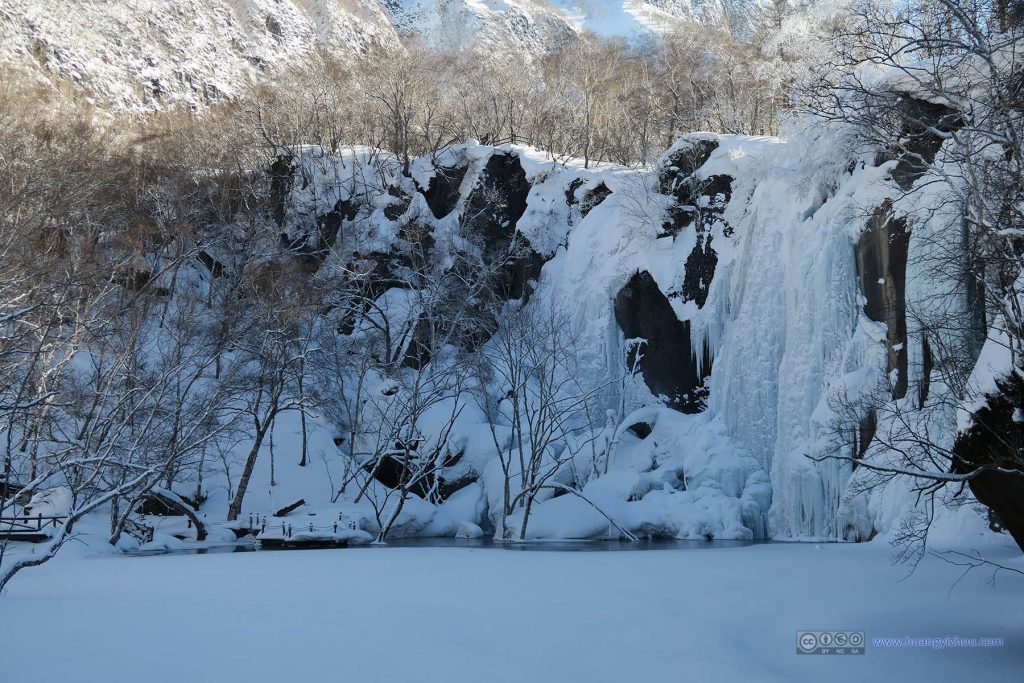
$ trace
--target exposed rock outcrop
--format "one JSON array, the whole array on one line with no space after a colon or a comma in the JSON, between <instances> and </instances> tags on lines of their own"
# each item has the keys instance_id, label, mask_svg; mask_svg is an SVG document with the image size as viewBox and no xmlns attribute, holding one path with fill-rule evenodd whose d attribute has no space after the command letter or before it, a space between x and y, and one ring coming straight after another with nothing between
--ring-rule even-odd
<instances>
[{"instance_id":1,"label":"exposed rock outcrop","mask_svg":"<svg viewBox=\"0 0 1024 683\"><path fill-rule=\"evenodd\" d=\"M694 137L669 154L659 173L658 182L659 192L673 197L675 201L668 209L666 219L662 225L662 235L675 236L692 226L696 234L696 243L687 258L681 295L684 301L694 301L700 309L704 306L718 261L718 254L712 246L713 229L718 222L722 222L721 233L726 236L732 235L731 227L724 221L723 214L732 196L732 177L718 173L703 177L696 173L707 161L719 144L716 138Z\"/></svg>"},{"instance_id":2,"label":"exposed rock outcrop","mask_svg":"<svg viewBox=\"0 0 1024 683\"><path fill-rule=\"evenodd\" d=\"M1024 423L1019 418L1024 408L1024 381L1019 374L1015 373L997 382L997 393L987 396L986 404L974 413L972 426L958 436L954 449L955 456L953 471L964 473L983 467L998 468L1012 473L987 471L970 480L970 488L979 501L995 512L1001 525L1009 532L1020 547L1024 551L1024 463L1020 455L1024 450Z\"/></svg>"},{"instance_id":3,"label":"exposed rock outcrop","mask_svg":"<svg viewBox=\"0 0 1024 683\"><path fill-rule=\"evenodd\" d=\"M906 273L910 235L905 219L893 216L891 204L887 202L877 209L857 243L855 251L857 269L861 290L866 299L864 312L870 320L886 324L886 343L888 358L888 370L897 372L893 388L893 397L897 399L906 396L908 385L908 369L906 307Z\"/></svg>"},{"instance_id":4,"label":"exposed rock outcrop","mask_svg":"<svg viewBox=\"0 0 1024 683\"><path fill-rule=\"evenodd\" d=\"M530 184L517 155L510 153L496 153L491 155L481 172L478 181L467 198L463 216L463 226L468 233L482 236L487 242L488 249L500 246L502 240L511 240L517 223L526 210Z\"/></svg>"},{"instance_id":5,"label":"exposed rock outcrop","mask_svg":"<svg viewBox=\"0 0 1024 683\"><path fill-rule=\"evenodd\" d=\"M963 120L951 109L941 104L921 100L903 95L900 100L897 107L902 119L902 130L893 138L901 141L899 150L884 150L877 155L876 164L896 158L898 162L892 172L892 178L902 190L909 190L913 185L930 167L947 134L954 132L963 126Z\"/></svg>"},{"instance_id":6,"label":"exposed rock outcrop","mask_svg":"<svg viewBox=\"0 0 1024 683\"><path fill-rule=\"evenodd\" d=\"M706 345L700 351L700 364L692 345L689 322L678 320L669 301L650 274L644 270L636 273L615 297L614 307L616 321L627 339L639 338L645 340L639 349L633 347L627 357L628 367L633 367L637 352L641 354L639 368L649 389L655 394L666 397L668 405L684 413L700 413L706 405L707 390L703 383L711 373L712 360L710 350Z\"/></svg>"},{"instance_id":7,"label":"exposed rock outcrop","mask_svg":"<svg viewBox=\"0 0 1024 683\"><path fill-rule=\"evenodd\" d=\"M495 291L505 299L527 298L532 290L530 282L538 279L545 259L533 249L528 240L516 230L517 223L526 210L530 184L517 155L510 153L495 153L486 163L474 188L466 199L462 220L463 231L470 239L474 239L482 245L485 261L497 266L499 280L495 285Z\"/></svg>"},{"instance_id":8,"label":"exposed rock outcrop","mask_svg":"<svg viewBox=\"0 0 1024 683\"><path fill-rule=\"evenodd\" d=\"M275 222L280 227L284 225L289 197L294 184L294 176L296 169L296 160L292 154L284 154L276 158L269 168L270 186L270 194L269 199Z\"/></svg>"},{"instance_id":9,"label":"exposed rock outcrop","mask_svg":"<svg viewBox=\"0 0 1024 683\"><path fill-rule=\"evenodd\" d=\"M718 261L717 254L711 245L712 235L702 232L697 233L697 242L686 261L682 292L684 301L694 301L701 309L705 304Z\"/></svg>"},{"instance_id":10,"label":"exposed rock outcrop","mask_svg":"<svg viewBox=\"0 0 1024 683\"><path fill-rule=\"evenodd\" d=\"M659 171L658 182L658 190L663 194L676 196L682 199L677 193L683 182L692 175L709 159L711 154L720 146L716 136L694 136L687 137L684 144L680 144L673 150L669 152Z\"/></svg>"},{"instance_id":11,"label":"exposed rock outcrop","mask_svg":"<svg viewBox=\"0 0 1024 683\"><path fill-rule=\"evenodd\" d=\"M427 188L420 190L435 218L443 218L454 210L460 198L460 187L468 170L466 166L456 167L442 167L437 168L436 172L430 180Z\"/></svg>"},{"instance_id":12,"label":"exposed rock outcrop","mask_svg":"<svg viewBox=\"0 0 1024 683\"><path fill-rule=\"evenodd\" d=\"M581 217L586 217L590 212L594 208L602 203L613 192L602 182L590 190L584 195L580 202L580 211Z\"/></svg>"}]
</instances>

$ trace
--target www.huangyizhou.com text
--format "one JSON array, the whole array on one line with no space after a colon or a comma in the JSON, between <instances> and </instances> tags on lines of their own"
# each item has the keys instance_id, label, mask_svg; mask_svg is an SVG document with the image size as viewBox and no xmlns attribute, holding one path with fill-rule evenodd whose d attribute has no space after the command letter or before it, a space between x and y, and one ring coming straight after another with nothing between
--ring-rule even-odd
<instances>
[{"instance_id":1,"label":"www.huangyizhou.com text","mask_svg":"<svg viewBox=\"0 0 1024 683\"><path fill-rule=\"evenodd\" d=\"M870 640L874 647L889 648L931 648L936 649L959 648L994 647L1004 647L1004 639L1000 637L964 637L957 635L952 636L926 637L903 636L899 637L875 637Z\"/></svg>"}]
</instances>

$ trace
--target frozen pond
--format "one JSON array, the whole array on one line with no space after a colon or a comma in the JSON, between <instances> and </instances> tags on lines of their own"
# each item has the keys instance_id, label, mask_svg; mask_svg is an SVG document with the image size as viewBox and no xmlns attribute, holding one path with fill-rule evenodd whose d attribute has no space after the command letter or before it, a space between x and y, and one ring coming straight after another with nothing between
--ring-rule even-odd
<instances>
[{"instance_id":1,"label":"frozen pond","mask_svg":"<svg viewBox=\"0 0 1024 683\"><path fill-rule=\"evenodd\" d=\"M987 683L1019 682L1024 665L1024 627L1021 623L1022 577L1006 574L992 587L987 573L975 572L958 581L962 569L928 556L909 578L905 567L890 565L891 548L884 541L861 544L767 543L738 547L692 544L677 547L711 548L714 552L686 552L655 541L656 552L590 552L611 543L528 544L539 552L505 552L480 540L420 539L349 552L337 551L220 553L192 556L82 558L70 553L17 577L0 600L0 652L3 656L2 680L20 683L88 682L127 683L357 681L361 683L525 683L667 683L672 682L843 683L983 680ZM855 629L865 632L867 651L858 657L802 656L795 653L798 630L830 628ZM881 637L946 637L1001 637L1006 646L986 648L892 648L873 644ZM994 559L1018 566L1019 549L988 549Z\"/></svg>"}]
</instances>

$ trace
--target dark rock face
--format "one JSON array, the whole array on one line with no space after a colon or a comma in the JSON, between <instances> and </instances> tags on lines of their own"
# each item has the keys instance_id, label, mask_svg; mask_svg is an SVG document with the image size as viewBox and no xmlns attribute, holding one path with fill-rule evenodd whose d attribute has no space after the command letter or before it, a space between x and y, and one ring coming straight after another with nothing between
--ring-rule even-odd
<instances>
[{"instance_id":1,"label":"dark rock face","mask_svg":"<svg viewBox=\"0 0 1024 683\"><path fill-rule=\"evenodd\" d=\"M580 178L574 178L569 184L565 192L566 198L566 206L571 209L573 206L578 204L578 201L576 197L576 191L586 182Z\"/></svg>"},{"instance_id":2,"label":"dark rock face","mask_svg":"<svg viewBox=\"0 0 1024 683\"><path fill-rule=\"evenodd\" d=\"M468 473L449 479L442 473L427 472L409 488L410 493L424 499L429 499L433 502L443 502L456 492L477 481L479 477L474 473ZM370 463L363 468L383 485L393 489L400 488L409 478L405 462L405 455L397 453L383 455L375 467ZM454 464L462 457L459 453L443 465L448 467ZM407 456L414 460L419 455L413 452Z\"/></svg>"},{"instance_id":3,"label":"dark rock face","mask_svg":"<svg viewBox=\"0 0 1024 683\"><path fill-rule=\"evenodd\" d=\"M687 258L681 295L685 301L694 301L700 309L704 306L718 261L717 253L712 246L713 237L712 230L717 222L723 222L722 232L726 237L732 234L731 228L724 220L723 215L732 195L732 178L727 175L713 175L701 178L694 174L718 147L717 139L698 139L671 154L659 171L658 186L660 193L672 196L676 201L668 208L668 215L662 225L662 236L676 236L692 225L696 233L696 244Z\"/></svg>"},{"instance_id":4,"label":"dark rock face","mask_svg":"<svg viewBox=\"0 0 1024 683\"><path fill-rule=\"evenodd\" d=\"M279 227L283 226L286 213L286 204L294 182L295 165L293 156L288 153L277 158L271 165L269 169L270 183L270 203L274 220Z\"/></svg>"},{"instance_id":5,"label":"dark rock face","mask_svg":"<svg viewBox=\"0 0 1024 683\"><path fill-rule=\"evenodd\" d=\"M441 340L458 343L472 352L492 336L498 325L496 313L501 302L510 299L527 299L532 292L532 283L538 279L545 260L515 228L525 211L530 184L516 154L503 153L492 156L481 171L475 187L465 199L461 225L463 236L480 246L483 264L477 255L456 252L452 263L444 273L435 273L444 281L451 281L454 289L435 305L445 309L461 309L462 315L425 316L414 324L401 362L405 367L422 368L432 359ZM372 255L369 272L374 291L369 293L373 298L392 286L417 286L406 279L404 285L398 283L394 273L405 272L414 280L436 268L435 241L431 226L415 220L402 224L396 248L389 253ZM451 213L460 200L459 190L467 171L466 167L438 168L426 190L419 189L435 217L440 218ZM457 284L478 281L483 268L490 282L469 301ZM362 311L355 311L343 321L347 330ZM402 213L408 206L408 201L401 201ZM400 191L393 196L400 197L405 193Z\"/></svg>"},{"instance_id":6,"label":"dark rock face","mask_svg":"<svg viewBox=\"0 0 1024 683\"><path fill-rule=\"evenodd\" d=\"M530 282L538 278L545 259L533 249L528 240L516 231L516 226L526 209L530 185L518 157L511 153L494 154L488 161L476 186L467 198L463 218L463 229L466 234L482 242L485 260L491 264L500 264L499 282L495 282L495 291L505 299L528 297L532 289Z\"/></svg>"},{"instance_id":7,"label":"dark rock face","mask_svg":"<svg viewBox=\"0 0 1024 683\"><path fill-rule=\"evenodd\" d=\"M596 207L612 194L612 190L603 182L584 192L582 197L577 197L577 193L586 181L581 178L575 178L568 185L565 192L567 206L570 210L570 225L573 219L571 209L578 206L580 213L580 219L584 218Z\"/></svg>"},{"instance_id":8,"label":"dark rock face","mask_svg":"<svg viewBox=\"0 0 1024 683\"><path fill-rule=\"evenodd\" d=\"M890 159L899 159L892 173L893 179L902 190L909 190L918 179L922 176L933 161L944 139L942 135L954 132L962 127L964 122L956 112L943 105L904 96L897 105L902 122L902 129L899 134L899 138L902 142L902 150L887 150L880 152L876 157L876 165Z\"/></svg>"},{"instance_id":9,"label":"dark rock face","mask_svg":"<svg viewBox=\"0 0 1024 683\"><path fill-rule=\"evenodd\" d=\"M700 351L703 361L699 371L695 352L692 348L689 322L678 320L668 300L649 273L642 271L635 274L617 295L614 304L616 321L627 339L641 338L647 341L642 346L639 368L649 389L655 394L667 397L668 405L684 413L699 413L706 405L707 390L703 383L711 372L712 360L710 350L706 345ZM633 367L637 351L634 347L627 358L627 367Z\"/></svg>"},{"instance_id":10,"label":"dark rock face","mask_svg":"<svg viewBox=\"0 0 1024 683\"><path fill-rule=\"evenodd\" d=\"M603 182L598 184L595 188L586 193L580 202L580 209L581 217L586 217L592 209L601 204L612 192Z\"/></svg>"},{"instance_id":11,"label":"dark rock face","mask_svg":"<svg viewBox=\"0 0 1024 683\"><path fill-rule=\"evenodd\" d=\"M877 431L877 411L873 408L869 408L866 414L860 421L854 431L854 436L853 451L855 460L863 459ZM854 462L852 467L856 469L858 463Z\"/></svg>"},{"instance_id":12,"label":"dark rock face","mask_svg":"<svg viewBox=\"0 0 1024 683\"><path fill-rule=\"evenodd\" d=\"M311 217L311 221L302 234L292 235L283 232L278 236L281 247L293 253L312 272L316 271L338 239L344 221L353 221L361 210L361 203L355 198L345 198L337 201L331 210ZM279 227L284 227L286 216L286 204L295 182L296 168L293 156L279 156L272 165L269 172L271 180L270 197L274 220ZM303 183L309 183L308 179L303 178Z\"/></svg>"},{"instance_id":13,"label":"dark rock face","mask_svg":"<svg viewBox=\"0 0 1024 683\"><path fill-rule=\"evenodd\" d=\"M205 250L201 250L197 255L197 259L204 265L213 277L222 277L226 273L224 265L218 261Z\"/></svg>"},{"instance_id":14,"label":"dark rock face","mask_svg":"<svg viewBox=\"0 0 1024 683\"><path fill-rule=\"evenodd\" d=\"M1024 423L1015 420L1014 415L1024 409L1024 381L1019 374L1015 373L997 383L997 394L987 396L987 404L973 414L973 426L958 437L954 447L955 459L953 465L953 472L967 473L981 467L995 467L1021 473L1013 474L987 471L970 480L970 488L979 501L993 511L1001 524L1024 551L1024 463L1020 455L1024 450Z\"/></svg>"},{"instance_id":15,"label":"dark rock face","mask_svg":"<svg viewBox=\"0 0 1024 683\"><path fill-rule=\"evenodd\" d=\"M163 495L153 494L143 498L136 508L136 510L139 514L157 516L176 516L181 514L180 507L181 503ZM199 510L199 503L186 496L180 494L176 494L180 501L188 505L194 510Z\"/></svg>"},{"instance_id":16,"label":"dark rock face","mask_svg":"<svg viewBox=\"0 0 1024 683\"><path fill-rule=\"evenodd\" d=\"M463 225L469 232L482 236L489 244L492 240L511 239L518 221L526 210L530 185L518 157L510 153L493 154L480 174L479 181L468 197L463 216Z\"/></svg>"},{"instance_id":17,"label":"dark rock face","mask_svg":"<svg viewBox=\"0 0 1024 683\"><path fill-rule=\"evenodd\" d=\"M922 375L920 383L918 387L918 405L923 407L927 401L930 389L930 376L934 365L934 361L928 336L924 335L921 340L922 346Z\"/></svg>"},{"instance_id":18,"label":"dark rock face","mask_svg":"<svg viewBox=\"0 0 1024 683\"><path fill-rule=\"evenodd\" d=\"M893 217L891 210L891 204L887 202L875 212L855 248L856 263L861 290L867 300L863 311L871 320L887 324L888 371L897 370L897 376L892 397L899 399L905 396L908 388L906 306L905 300L906 272L910 234L904 219Z\"/></svg>"},{"instance_id":19,"label":"dark rock face","mask_svg":"<svg viewBox=\"0 0 1024 683\"><path fill-rule=\"evenodd\" d=\"M433 356L432 333L428 319L420 318L413 327L410 341L403 359L403 366L419 370L425 367Z\"/></svg>"},{"instance_id":20,"label":"dark rock face","mask_svg":"<svg viewBox=\"0 0 1024 683\"><path fill-rule=\"evenodd\" d=\"M676 204L670 207L668 219L662 226L663 232L674 236L692 224L696 233L696 243L686 261L682 295L685 301L695 301L700 309L705 304L718 261L717 253L712 246L713 237L712 229L716 222L723 222L722 234L729 237L732 233L731 227L724 221L723 215L731 196L732 177L725 175L716 175L701 179L690 177L675 187Z\"/></svg>"},{"instance_id":21,"label":"dark rock face","mask_svg":"<svg viewBox=\"0 0 1024 683\"><path fill-rule=\"evenodd\" d=\"M697 242L686 261L682 293L685 301L695 301L698 307L702 308L705 304L718 261L717 254L711 245L712 236L698 231Z\"/></svg>"},{"instance_id":22,"label":"dark rock face","mask_svg":"<svg viewBox=\"0 0 1024 683\"><path fill-rule=\"evenodd\" d=\"M627 427L627 431L628 431L636 436L640 439L645 439L652 433L653 429L649 423L645 422L638 422Z\"/></svg>"},{"instance_id":23,"label":"dark rock face","mask_svg":"<svg viewBox=\"0 0 1024 683\"><path fill-rule=\"evenodd\" d=\"M358 214L360 206L358 202L351 199L344 199L338 201L329 213L317 217L317 233L318 246L321 251L325 251L335 244L339 235L343 221L353 221Z\"/></svg>"},{"instance_id":24,"label":"dark rock face","mask_svg":"<svg viewBox=\"0 0 1024 683\"><path fill-rule=\"evenodd\" d=\"M686 228L693 224L696 211L696 207L690 204L679 204L677 203L670 206L667 211L667 216L661 227L662 232L659 237L675 236L679 234Z\"/></svg>"},{"instance_id":25,"label":"dark rock face","mask_svg":"<svg viewBox=\"0 0 1024 683\"><path fill-rule=\"evenodd\" d=\"M297 257L311 272L315 272L333 247L341 230L342 220L347 216L350 221L358 210L358 206L347 200L340 200L332 210L315 218L315 228L306 233L291 237L286 233L282 232L279 237L281 247L287 250Z\"/></svg>"},{"instance_id":26,"label":"dark rock face","mask_svg":"<svg viewBox=\"0 0 1024 683\"><path fill-rule=\"evenodd\" d=\"M511 246L511 252L512 256L501 271L501 280L497 285L496 290L502 298L528 300L533 290L532 283L539 280L543 266L546 260L543 256L534 250L526 238L517 234Z\"/></svg>"},{"instance_id":27,"label":"dark rock face","mask_svg":"<svg viewBox=\"0 0 1024 683\"><path fill-rule=\"evenodd\" d=\"M467 166L461 167L438 167L425 190L420 189L428 206L435 217L439 219L448 215L456 206L460 197L459 190L467 171Z\"/></svg>"},{"instance_id":28,"label":"dark rock face","mask_svg":"<svg viewBox=\"0 0 1024 683\"><path fill-rule=\"evenodd\" d=\"M407 367L421 368L432 359L434 340L439 338L458 339L468 351L475 351L492 336L498 325L496 314L500 302L511 299L528 299L546 261L515 228L526 209L530 185L517 155L505 153L493 155L482 170L476 185L465 201L461 224L464 236L480 245L484 264L469 258L458 257L452 271L456 281L473 281L479 276L472 271L482 268L492 270L486 292L481 292L474 302L464 301L464 291L453 292L451 305L465 309L459 328L431 329L429 321L421 320L415 325L403 362ZM467 169L442 169L434 177L448 179L431 183L425 195L435 216L446 215L459 203L458 191ZM422 254L431 254L435 243L429 234L419 241ZM403 240L416 241L403 235ZM423 263L421 270L430 264Z\"/></svg>"},{"instance_id":29,"label":"dark rock face","mask_svg":"<svg viewBox=\"0 0 1024 683\"><path fill-rule=\"evenodd\" d=\"M732 183L734 179L731 176L723 174L709 176L695 183L695 193L699 196L708 197L713 203L717 200L720 209L731 200L732 192Z\"/></svg>"},{"instance_id":30,"label":"dark rock face","mask_svg":"<svg viewBox=\"0 0 1024 683\"><path fill-rule=\"evenodd\" d=\"M364 274L357 280L347 284L356 288L353 297L342 296L340 303L330 301L324 302L330 306L338 306L341 312L339 317L338 332L347 335L352 333L359 318L371 308L369 302L377 299L387 291L394 288L408 288L408 281L396 276L398 269L406 267L408 262L398 253L371 252L366 254L354 253L345 266L349 272Z\"/></svg>"},{"instance_id":31,"label":"dark rock face","mask_svg":"<svg viewBox=\"0 0 1024 683\"><path fill-rule=\"evenodd\" d=\"M406 213L411 203L411 197L400 187L393 185L388 188L388 194L390 198L390 203L383 209L383 213L386 218L390 220L396 220Z\"/></svg>"},{"instance_id":32,"label":"dark rock face","mask_svg":"<svg viewBox=\"0 0 1024 683\"><path fill-rule=\"evenodd\" d=\"M440 477L437 490L437 498L439 502L443 502L460 490L478 481L479 477L474 474L469 474L450 480Z\"/></svg>"},{"instance_id":33,"label":"dark rock face","mask_svg":"<svg viewBox=\"0 0 1024 683\"><path fill-rule=\"evenodd\" d=\"M397 489L409 478L406 466L401 457L389 455L382 455L375 467L370 463L364 467L376 480L388 488ZM428 475L418 480L409 488L409 492L421 498L427 498L433 483L433 478Z\"/></svg>"},{"instance_id":34,"label":"dark rock face","mask_svg":"<svg viewBox=\"0 0 1024 683\"><path fill-rule=\"evenodd\" d=\"M659 193L676 196L677 190L683 181L693 175L709 158L719 145L718 141L714 139L698 139L690 140L690 145L681 147L670 154L663 164L659 172L658 185Z\"/></svg>"},{"instance_id":35,"label":"dark rock face","mask_svg":"<svg viewBox=\"0 0 1024 683\"><path fill-rule=\"evenodd\" d=\"M731 199L733 177L722 174L704 178L690 177L675 185L672 195L677 201L669 209L668 220L662 225L663 233L675 236L691 224L695 224L699 232L707 232L716 221L721 220L728 203ZM731 230L727 224L725 230L727 235L731 234Z\"/></svg>"}]
</instances>

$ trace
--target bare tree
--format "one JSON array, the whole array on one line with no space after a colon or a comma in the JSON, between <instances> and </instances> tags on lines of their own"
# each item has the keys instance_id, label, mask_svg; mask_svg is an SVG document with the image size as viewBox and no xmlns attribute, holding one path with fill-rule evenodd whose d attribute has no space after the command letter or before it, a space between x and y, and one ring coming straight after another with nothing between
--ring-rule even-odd
<instances>
[{"instance_id":1,"label":"bare tree","mask_svg":"<svg viewBox=\"0 0 1024 683\"><path fill-rule=\"evenodd\" d=\"M603 424L595 425L592 420L606 389L615 379L588 376L580 364L579 341L568 321L552 306L522 306L510 303L498 333L479 353L477 400L487 419L503 476L503 501L498 532L502 538L510 538L513 532L507 523L508 517L519 511L522 516L517 532L520 540L525 540L533 506L544 496L554 492L569 493L585 498L575 481L558 481L557 476L572 473L577 458L599 438ZM628 539L633 536L619 528Z\"/></svg>"}]
</instances>

